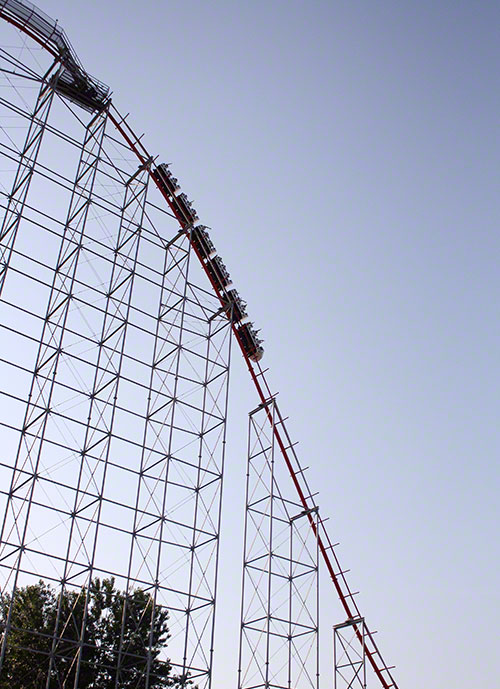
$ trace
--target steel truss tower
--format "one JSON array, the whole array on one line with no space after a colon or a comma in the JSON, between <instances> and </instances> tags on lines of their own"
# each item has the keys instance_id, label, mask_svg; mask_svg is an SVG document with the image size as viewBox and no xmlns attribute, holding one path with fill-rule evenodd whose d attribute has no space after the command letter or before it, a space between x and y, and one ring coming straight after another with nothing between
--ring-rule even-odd
<instances>
[{"instance_id":1,"label":"steel truss tower","mask_svg":"<svg viewBox=\"0 0 500 689\"><path fill-rule=\"evenodd\" d=\"M365 644L365 630L364 619L358 618L334 626L334 635L333 639L334 649L334 689L366 689L367 684ZM359 643L359 633L361 637L361 643Z\"/></svg>"},{"instance_id":2,"label":"steel truss tower","mask_svg":"<svg viewBox=\"0 0 500 689\"><path fill-rule=\"evenodd\" d=\"M295 500L285 497L281 489L287 485L277 454L274 427L282 421L275 398L250 413L249 420L245 526L239 672L239 689L254 687L273 688L298 686L319 689L319 559L318 542L310 528L307 518L312 517L317 529L319 518L317 507L310 514Z\"/></svg>"},{"instance_id":3,"label":"steel truss tower","mask_svg":"<svg viewBox=\"0 0 500 689\"><path fill-rule=\"evenodd\" d=\"M52 688L105 687L211 686L231 347L241 350L260 404L249 416L239 677L239 689L258 687L319 688L319 566L325 566L348 621L361 617L282 417L259 362L264 350L208 233L166 164L157 164L111 101L108 88L85 71L62 28L27 0L0 0L0 18L7 48L0 48L0 327L3 345L0 361L0 625L0 677L15 686ZM353 645L379 685L386 689L397 686L365 623L354 627ZM96 641L95 628L107 622L95 607L115 590L121 593L112 601L116 623L106 645ZM37 624L36 599L50 602L50 614ZM13 667L20 652L29 661Z\"/></svg>"}]
</instances>

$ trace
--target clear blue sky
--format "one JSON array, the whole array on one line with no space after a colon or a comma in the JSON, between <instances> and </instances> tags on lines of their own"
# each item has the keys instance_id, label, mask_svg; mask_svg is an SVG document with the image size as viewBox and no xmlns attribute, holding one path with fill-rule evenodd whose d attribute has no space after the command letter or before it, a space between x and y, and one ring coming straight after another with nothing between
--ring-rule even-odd
<instances>
[{"instance_id":1,"label":"clear blue sky","mask_svg":"<svg viewBox=\"0 0 500 689\"><path fill-rule=\"evenodd\" d=\"M213 235L217 245L265 340L265 360L306 464L334 539L342 541L341 555L370 626L380 629L379 643L403 689L497 687L498 546L499 358L498 110L499 4L492 1L276 1L84 1L38 0L39 7L61 22L87 69L112 87L117 108L127 111L151 151L170 163ZM238 591L228 574L239 562L246 413L256 402L242 366L235 366L224 536L222 588L225 611L237 606ZM322 622L332 625L343 617L323 584ZM216 665L216 689L234 687L234 668L224 659ZM227 616L219 622L219 648L237 634L238 620ZM331 686L330 668L323 667L323 687Z\"/></svg>"}]
</instances>

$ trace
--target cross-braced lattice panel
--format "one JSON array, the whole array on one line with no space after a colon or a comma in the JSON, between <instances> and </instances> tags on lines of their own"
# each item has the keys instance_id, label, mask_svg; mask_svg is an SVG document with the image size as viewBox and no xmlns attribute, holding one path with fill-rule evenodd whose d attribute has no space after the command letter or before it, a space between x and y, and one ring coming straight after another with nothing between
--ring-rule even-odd
<instances>
[{"instance_id":1,"label":"cross-braced lattice panel","mask_svg":"<svg viewBox=\"0 0 500 689\"><path fill-rule=\"evenodd\" d=\"M166 250L158 305L158 312L150 370L146 419L139 475L127 587L148 587L156 605L169 607L170 649L176 671L203 686L208 682L211 663L215 586L218 558L219 517L223 468L231 332L229 322L212 294L189 281L190 255L188 238L184 234ZM126 646L119 659L125 677L127 672Z\"/></svg>"},{"instance_id":2,"label":"cross-braced lattice panel","mask_svg":"<svg viewBox=\"0 0 500 689\"><path fill-rule=\"evenodd\" d=\"M334 631L334 689L366 689L367 681L365 647L365 627L363 618L356 618L335 626Z\"/></svg>"},{"instance_id":3,"label":"cross-braced lattice panel","mask_svg":"<svg viewBox=\"0 0 500 689\"><path fill-rule=\"evenodd\" d=\"M109 106L91 115L55 95L46 81L58 71L25 69L22 78L29 82L31 101L18 116L24 127L8 151L9 131L0 140L3 233L0 312L3 351L0 363L0 487L1 491L0 576L3 634L0 678L16 677L25 687L157 687L174 677L181 683L190 678L203 688L210 682L231 332L230 324L197 264L192 265L189 237L163 209L164 201L150 183L148 164L140 167L129 145L121 142L109 116Z\"/></svg>"},{"instance_id":4,"label":"cross-braced lattice panel","mask_svg":"<svg viewBox=\"0 0 500 689\"><path fill-rule=\"evenodd\" d=\"M287 497L287 487L293 495L290 477L286 476L280 452L275 453L274 425L279 419L275 401L271 401L250 414L246 509L239 680L240 689L255 687L295 687L299 689L318 688L318 550L317 541L311 528L310 519L317 525L318 511L308 512L297 502Z\"/></svg>"},{"instance_id":5,"label":"cross-braced lattice panel","mask_svg":"<svg viewBox=\"0 0 500 689\"><path fill-rule=\"evenodd\" d=\"M2 203L6 204L7 196L11 194L15 175L19 172L29 174L30 160L36 159L37 153L46 123L53 91L47 92L46 86L51 76L58 74L58 65L53 63L52 59L42 48L2 20L0 24L0 150L2 157L0 188ZM24 157L25 165L19 170L20 157Z\"/></svg>"}]
</instances>

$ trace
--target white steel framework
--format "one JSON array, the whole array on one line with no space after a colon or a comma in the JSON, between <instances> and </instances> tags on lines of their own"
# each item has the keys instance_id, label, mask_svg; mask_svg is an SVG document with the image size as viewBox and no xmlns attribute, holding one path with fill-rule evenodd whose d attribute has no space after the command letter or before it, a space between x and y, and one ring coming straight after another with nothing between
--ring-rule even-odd
<instances>
[{"instance_id":1,"label":"white steel framework","mask_svg":"<svg viewBox=\"0 0 500 689\"><path fill-rule=\"evenodd\" d=\"M85 71L62 28L27 0L0 0L4 48L0 48L0 325L4 347L0 362L0 623L1 627L0 680L13 687L53 688L211 686L231 344L239 346L261 404L250 414L238 687L305 689L319 687L319 561L323 562L349 621L361 617L287 430L260 364L263 346L210 236L166 163L157 164L111 101L108 88ZM351 640L383 689L397 686L364 621ZM103 644L102 630L112 617L115 625ZM32 601L45 601L42 613Z\"/></svg>"},{"instance_id":2,"label":"white steel framework","mask_svg":"<svg viewBox=\"0 0 500 689\"><path fill-rule=\"evenodd\" d=\"M367 683L365 644L365 627L363 618L357 618L335 625L333 630L334 658L334 689L366 689ZM361 635L361 643L359 643L359 635Z\"/></svg>"},{"instance_id":3,"label":"white steel framework","mask_svg":"<svg viewBox=\"0 0 500 689\"><path fill-rule=\"evenodd\" d=\"M2 54L0 77L17 98L1 100L2 196L2 259L0 316L5 355L2 361L2 516L0 539L0 581L5 613L0 662L7 677L11 660L19 650L31 652L34 662L18 680L24 686L68 687L87 686L96 657L90 632L91 594L96 582L111 579L124 595L121 628L97 675L116 686L159 686L161 677L208 687L211 679L221 500L228 394L231 323L193 258L189 232L179 232L171 216L157 205L162 199L150 183L151 159L140 166L128 143L117 140L108 102L94 112L59 97L56 88L60 66L51 63L40 74L40 55L21 40L21 59ZM16 597L41 580L51 587L58 599L50 629L20 628ZM155 648L155 625L164 610L168 614L169 644L159 657Z\"/></svg>"},{"instance_id":4,"label":"white steel framework","mask_svg":"<svg viewBox=\"0 0 500 689\"><path fill-rule=\"evenodd\" d=\"M318 542L310 528L307 517L312 516L318 526L319 516L317 508L309 516L297 500L286 497L283 491L288 482L277 459L274 426L280 419L276 401L273 397L266 405L261 405L249 415L246 503L239 669L239 689L247 689L259 687L272 689L299 687L319 689L319 561ZM269 413L273 421L269 425Z\"/></svg>"}]
</instances>

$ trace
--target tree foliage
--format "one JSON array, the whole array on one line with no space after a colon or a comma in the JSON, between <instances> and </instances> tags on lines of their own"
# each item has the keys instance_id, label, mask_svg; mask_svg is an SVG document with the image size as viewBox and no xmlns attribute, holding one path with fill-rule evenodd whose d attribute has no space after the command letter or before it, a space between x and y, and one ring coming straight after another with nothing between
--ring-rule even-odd
<instances>
[{"instance_id":1,"label":"tree foliage","mask_svg":"<svg viewBox=\"0 0 500 689\"><path fill-rule=\"evenodd\" d=\"M0 623L3 637L7 638L6 652L0 676L0 689L46 689L48 676L50 689L73 689L76 678L78 689L147 689L158 689L166 687L184 687L191 681L173 674L170 662L164 655L168 639L168 610L153 605L151 596L139 588L126 595L115 587L114 578L100 580L96 578L89 587L74 591L64 589L58 593L43 581L18 589L13 598L8 595L0 595Z\"/></svg>"}]
</instances>

